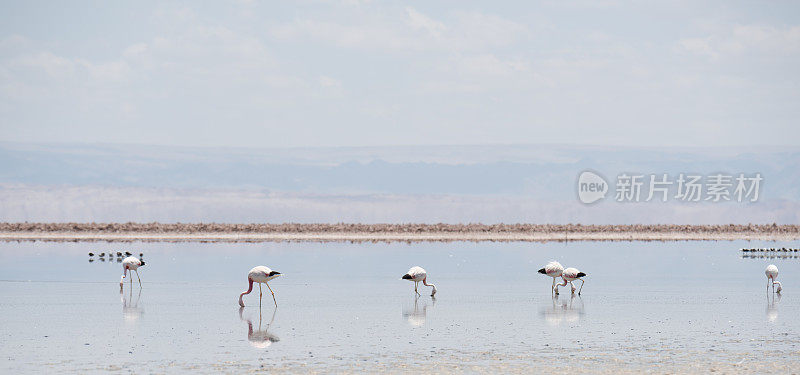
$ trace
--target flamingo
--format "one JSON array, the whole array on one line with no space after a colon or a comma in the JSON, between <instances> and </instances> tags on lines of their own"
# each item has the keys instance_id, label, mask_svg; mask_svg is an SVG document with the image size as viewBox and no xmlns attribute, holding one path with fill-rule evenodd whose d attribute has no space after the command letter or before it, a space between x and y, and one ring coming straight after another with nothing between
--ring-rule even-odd
<instances>
[{"instance_id":1,"label":"flamingo","mask_svg":"<svg viewBox=\"0 0 800 375\"><path fill-rule=\"evenodd\" d=\"M576 289L572 283L574 281L579 279L582 283L577 295L581 295L582 287L585 282L581 278L587 275L575 268L570 267L566 269L562 273L562 278L563 282L557 285L565 286L569 283L571 287L571 291L574 295ZM557 286L556 291L557 293Z\"/></svg>"},{"instance_id":2,"label":"flamingo","mask_svg":"<svg viewBox=\"0 0 800 375\"><path fill-rule=\"evenodd\" d=\"M767 289L768 291L770 286L770 280L774 291L780 294L782 290L782 286L780 282L776 280L778 273L778 269L775 265L771 264L766 268L765 273L768 280ZM778 284L777 291L775 291L775 284Z\"/></svg>"},{"instance_id":3,"label":"flamingo","mask_svg":"<svg viewBox=\"0 0 800 375\"><path fill-rule=\"evenodd\" d=\"M141 289L141 282L140 278L138 274L138 268L145 265L145 262L138 259L134 257L127 257L122 261L124 273L121 277L120 282L120 288L122 291L124 279L127 275L129 270L131 271L131 286L132 284L132 273L136 272L140 287Z\"/></svg>"},{"instance_id":4,"label":"flamingo","mask_svg":"<svg viewBox=\"0 0 800 375\"><path fill-rule=\"evenodd\" d=\"M544 274L553 278L553 283L551 289L551 295L554 291L557 296L558 294L558 290L556 287L556 278L561 276L563 271L564 271L564 267L560 263L556 261L551 261L543 268L537 271L539 273Z\"/></svg>"},{"instance_id":5,"label":"flamingo","mask_svg":"<svg viewBox=\"0 0 800 375\"><path fill-rule=\"evenodd\" d=\"M438 292L434 284L428 284L426 280L427 279L427 275L426 271L422 268L418 266L411 267L406 274L402 276L402 279L409 280L415 282L415 293L419 295L418 288L418 284L421 280L425 286L432 286L432 291L431 296L433 296Z\"/></svg>"},{"instance_id":6,"label":"flamingo","mask_svg":"<svg viewBox=\"0 0 800 375\"><path fill-rule=\"evenodd\" d=\"M242 308L245 306L242 299L244 295L248 294L252 291L254 282L259 283L259 292L260 296L259 307L261 303L261 298L263 295L261 291L261 285L262 283L267 285L272 295L276 308L277 304L274 293L267 282L281 275L281 273L273 270L265 266L256 266L249 271L248 276L248 281L249 283L248 290L240 294L239 300L239 304Z\"/></svg>"}]
</instances>

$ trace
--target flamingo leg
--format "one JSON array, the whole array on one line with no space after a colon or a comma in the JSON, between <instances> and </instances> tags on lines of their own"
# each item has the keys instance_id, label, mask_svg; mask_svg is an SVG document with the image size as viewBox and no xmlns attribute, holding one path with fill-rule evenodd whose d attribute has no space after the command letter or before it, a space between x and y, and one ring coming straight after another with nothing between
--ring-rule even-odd
<instances>
[{"instance_id":1,"label":"flamingo leg","mask_svg":"<svg viewBox=\"0 0 800 375\"><path fill-rule=\"evenodd\" d=\"M141 281L139 276L138 274L138 270L135 270L140 287L141 288L142 284L141 286Z\"/></svg>"},{"instance_id":2,"label":"flamingo leg","mask_svg":"<svg viewBox=\"0 0 800 375\"><path fill-rule=\"evenodd\" d=\"M263 294L262 291L261 284L260 282L258 283L259 287L259 297L260 295L259 304L259 309L261 309L261 302Z\"/></svg>"},{"instance_id":3,"label":"flamingo leg","mask_svg":"<svg viewBox=\"0 0 800 375\"><path fill-rule=\"evenodd\" d=\"M556 287L556 279L554 276L552 285L551 290L551 295L553 294L556 288L555 285Z\"/></svg>"},{"instance_id":4,"label":"flamingo leg","mask_svg":"<svg viewBox=\"0 0 800 375\"><path fill-rule=\"evenodd\" d=\"M419 295L418 290L418 283L420 282L415 281L415 294Z\"/></svg>"},{"instance_id":5,"label":"flamingo leg","mask_svg":"<svg viewBox=\"0 0 800 375\"><path fill-rule=\"evenodd\" d=\"M768 283L766 288L767 292L769 292L770 282L771 281L769 277L767 279Z\"/></svg>"},{"instance_id":6,"label":"flamingo leg","mask_svg":"<svg viewBox=\"0 0 800 375\"><path fill-rule=\"evenodd\" d=\"M581 295L582 288L585 282L583 279L579 279L582 283L580 288L578 292L578 295Z\"/></svg>"},{"instance_id":7,"label":"flamingo leg","mask_svg":"<svg viewBox=\"0 0 800 375\"><path fill-rule=\"evenodd\" d=\"M277 301L276 301L274 293L268 283L265 284L268 286L268 287L271 293L276 307L277 307Z\"/></svg>"}]
</instances>

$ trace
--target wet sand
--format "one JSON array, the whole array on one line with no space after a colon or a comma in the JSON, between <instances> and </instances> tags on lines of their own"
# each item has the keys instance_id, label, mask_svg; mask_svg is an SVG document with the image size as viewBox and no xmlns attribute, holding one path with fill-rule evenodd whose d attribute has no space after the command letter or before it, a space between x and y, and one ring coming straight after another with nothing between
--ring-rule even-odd
<instances>
[{"instance_id":1,"label":"wet sand","mask_svg":"<svg viewBox=\"0 0 800 375\"><path fill-rule=\"evenodd\" d=\"M382 242L513 241L540 242L587 241L648 241L747 240L790 241L800 239L800 225L572 225L499 224L495 225L470 224L234 224L90 223L0 223L0 240L9 241L97 241L120 242L143 241L190 242L284 242L307 241L330 242Z\"/></svg>"},{"instance_id":2,"label":"wet sand","mask_svg":"<svg viewBox=\"0 0 800 375\"><path fill-rule=\"evenodd\" d=\"M288 364L276 365L268 363L228 361L199 365L191 363L174 362L166 365L152 367L153 372L168 372L181 371L197 373L263 373L267 371L286 373L305 373L309 374L324 373L353 374L373 373L406 374L410 372L429 373L484 373L529 374L545 368L552 374L579 374L583 373L600 374L698 374L719 373L723 374L744 373L777 374L796 374L800 364L797 352L775 352L769 358L762 354L716 351L711 359L708 352L702 351L692 353L669 351L661 351L661 356L648 363L626 363L612 353L600 354L577 350L563 363L551 356L544 357L542 352L519 355L505 355L488 352L475 353L456 351L440 351L413 356L393 358L389 361L376 363L374 355L357 358L332 358L334 362L326 364L300 361ZM77 367L82 372L126 372L139 368L140 364L133 362L122 362L108 367ZM63 367L54 363L50 368L57 369Z\"/></svg>"}]
</instances>

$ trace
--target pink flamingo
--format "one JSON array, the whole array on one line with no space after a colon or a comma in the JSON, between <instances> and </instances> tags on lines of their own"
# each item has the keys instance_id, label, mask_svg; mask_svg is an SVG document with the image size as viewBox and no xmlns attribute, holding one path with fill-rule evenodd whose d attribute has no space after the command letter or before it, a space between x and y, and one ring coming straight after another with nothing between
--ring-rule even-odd
<instances>
[{"instance_id":1,"label":"pink flamingo","mask_svg":"<svg viewBox=\"0 0 800 375\"><path fill-rule=\"evenodd\" d=\"M582 286L586 282L581 278L587 275L575 268L570 267L564 270L561 276L562 276L563 283L556 285L559 286L566 286L568 282L571 287L571 291L574 295L576 288L572 283L576 280L580 280L582 283L580 289L577 294L580 295L582 290ZM557 293L557 287L556 288Z\"/></svg>"},{"instance_id":2,"label":"pink flamingo","mask_svg":"<svg viewBox=\"0 0 800 375\"><path fill-rule=\"evenodd\" d=\"M434 284L428 284L426 280L427 278L427 274L425 270L418 266L414 267L410 268L406 274L402 276L402 280L403 279L415 282L415 294L419 295L418 289L418 285L420 281L424 284L423 285L432 287L432 291L431 296L433 296L438 292Z\"/></svg>"},{"instance_id":3,"label":"pink flamingo","mask_svg":"<svg viewBox=\"0 0 800 375\"><path fill-rule=\"evenodd\" d=\"M131 286L132 284L132 273L135 272L141 289L141 282L140 278L138 274L138 268L145 265L145 262L141 260L131 256L129 256L122 261L123 267L124 272L120 280L120 292L123 288L123 284L124 280L127 275L129 270L131 271Z\"/></svg>"},{"instance_id":4,"label":"pink flamingo","mask_svg":"<svg viewBox=\"0 0 800 375\"><path fill-rule=\"evenodd\" d=\"M551 294L555 293L555 295L559 295L556 285L556 278L561 276L564 270L564 268L559 262L555 261L551 261L543 268L538 270L538 273L546 275L553 278L553 281L551 289Z\"/></svg>"},{"instance_id":5,"label":"pink flamingo","mask_svg":"<svg viewBox=\"0 0 800 375\"><path fill-rule=\"evenodd\" d=\"M766 268L765 273L768 280L767 289L769 291L770 281L775 292L775 284L778 285L776 293L780 294L782 290L782 286L780 282L776 280L778 275L778 268L774 265L771 264Z\"/></svg>"},{"instance_id":6,"label":"pink flamingo","mask_svg":"<svg viewBox=\"0 0 800 375\"><path fill-rule=\"evenodd\" d=\"M248 294L252 291L254 282L259 283L259 296L260 294L259 306L261 303L261 298L263 295L261 291L261 285L262 283L267 285L272 295L276 308L277 306L277 302L274 293L267 282L281 275L281 273L273 270L265 266L256 266L249 271L248 276L248 289L244 292L240 294L239 300L239 304L242 308L245 306L242 299L244 295Z\"/></svg>"}]
</instances>

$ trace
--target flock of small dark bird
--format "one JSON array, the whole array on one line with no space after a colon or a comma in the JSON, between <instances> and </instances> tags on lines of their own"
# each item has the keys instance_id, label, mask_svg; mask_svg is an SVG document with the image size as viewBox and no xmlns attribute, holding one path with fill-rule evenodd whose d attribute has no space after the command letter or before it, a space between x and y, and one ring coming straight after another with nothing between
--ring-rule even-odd
<instances>
[{"instance_id":1,"label":"flock of small dark bird","mask_svg":"<svg viewBox=\"0 0 800 375\"><path fill-rule=\"evenodd\" d=\"M107 252L109 253L103 252L97 254L99 261L105 262L107 256L109 262L113 262L116 255L116 262L121 263L125 257L128 257L134 254L126 250L125 252L117 251L116 253L112 252ZM95 253L89 251L89 262L91 263L95 261ZM139 259L143 259L143 253L139 253Z\"/></svg>"},{"instance_id":2,"label":"flock of small dark bird","mask_svg":"<svg viewBox=\"0 0 800 375\"><path fill-rule=\"evenodd\" d=\"M800 248L787 248L783 247L781 248L744 248L740 249L742 253L741 258L744 259L800 259Z\"/></svg>"},{"instance_id":3,"label":"flock of small dark bird","mask_svg":"<svg viewBox=\"0 0 800 375\"><path fill-rule=\"evenodd\" d=\"M800 252L800 248L787 248L783 247L781 248L742 248L741 251L744 252Z\"/></svg>"}]
</instances>

